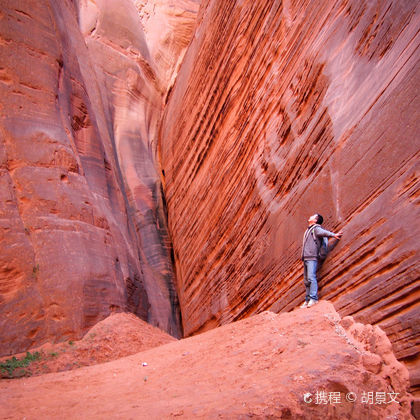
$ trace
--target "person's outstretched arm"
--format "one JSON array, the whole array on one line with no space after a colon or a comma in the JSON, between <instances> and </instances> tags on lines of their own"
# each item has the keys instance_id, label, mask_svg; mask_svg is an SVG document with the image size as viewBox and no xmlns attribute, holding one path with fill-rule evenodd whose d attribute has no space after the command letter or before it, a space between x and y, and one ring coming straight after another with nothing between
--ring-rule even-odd
<instances>
[{"instance_id":1,"label":"person's outstretched arm","mask_svg":"<svg viewBox=\"0 0 420 420\"><path fill-rule=\"evenodd\" d=\"M341 237L343 233L342 231L337 232L339 233L334 233L324 229L322 227L318 226L314 231L316 237L333 237L339 240Z\"/></svg>"}]
</instances>

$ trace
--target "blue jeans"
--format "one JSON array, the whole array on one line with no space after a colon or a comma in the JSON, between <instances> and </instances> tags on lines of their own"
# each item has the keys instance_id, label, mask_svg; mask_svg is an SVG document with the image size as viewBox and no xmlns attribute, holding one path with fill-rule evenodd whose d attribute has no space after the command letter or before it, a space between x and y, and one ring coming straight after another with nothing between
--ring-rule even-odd
<instances>
[{"instance_id":1,"label":"blue jeans","mask_svg":"<svg viewBox=\"0 0 420 420\"><path fill-rule=\"evenodd\" d=\"M311 299L317 301L318 299L317 269L318 265L318 260L304 260L304 282L306 290L306 294L305 299L307 303Z\"/></svg>"}]
</instances>

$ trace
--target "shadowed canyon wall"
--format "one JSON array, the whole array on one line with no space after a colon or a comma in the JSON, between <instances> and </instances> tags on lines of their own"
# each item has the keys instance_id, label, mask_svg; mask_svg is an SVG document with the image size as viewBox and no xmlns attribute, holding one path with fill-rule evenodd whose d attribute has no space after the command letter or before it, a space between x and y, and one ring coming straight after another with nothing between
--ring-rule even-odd
<instances>
[{"instance_id":1,"label":"shadowed canyon wall","mask_svg":"<svg viewBox=\"0 0 420 420\"><path fill-rule=\"evenodd\" d=\"M321 269L320 298L331 300L341 315L353 315L357 320L379 325L392 341L395 354L409 366L412 386L420 384L419 351L419 279L418 258L419 163L420 9L418 1L269 1L209 0L202 3L194 38L186 54L166 108L159 143L170 229L172 235L184 332L189 335L265 310L288 311L303 302L304 290L300 257L302 236L309 216L315 212L323 214L326 228L333 231L344 230L343 237Z\"/></svg>"},{"instance_id":2,"label":"shadowed canyon wall","mask_svg":"<svg viewBox=\"0 0 420 420\"><path fill-rule=\"evenodd\" d=\"M7 0L1 3L0 18L0 354L22 351L35 344L79 337L90 327L114 311L129 311L178 337L182 334L159 173L155 168L156 134L164 100L192 34L198 7L196 2L109 0L17 1Z\"/></svg>"}]
</instances>

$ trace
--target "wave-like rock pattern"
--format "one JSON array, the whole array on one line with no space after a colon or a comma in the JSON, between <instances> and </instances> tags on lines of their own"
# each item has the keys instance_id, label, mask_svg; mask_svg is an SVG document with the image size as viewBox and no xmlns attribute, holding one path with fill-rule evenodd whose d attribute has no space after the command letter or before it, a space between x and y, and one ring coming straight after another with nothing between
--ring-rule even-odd
<instances>
[{"instance_id":1,"label":"wave-like rock pattern","mask_svg":"<svg viewBox=\"0 0 420 420\"><path fill-rule=\"evenodd\" d=\"M412 386L420 384L418 343L419 295L418 247L419 163L420 7L417 1L383 2L353 1L244 1L208 0L202 4L194 39L187 52L165 111L160 140L160 150L185 335L191 335L269 308L278 311L289 311L303 301L304 290L300 257L301 242L308 216L317 211L324 215L326 228L333 231L344 229L343 237L321 270L320 298L332 300L342 315L353 315L357 320L380 325L391 339L397 357L409 364Z\"/></svg>"},{"instance_id":2,"label":"wave-like rock pattern","mask_svg":"<svg viewBox=\"0 0 420 420\"><path fill-rule=\"evenodd\" d=\"M79 337L94 324L115 311L129 311L178 337L182 334L170 252L170 246L158 172L155 168L156 134L163 103L191 35L197 11L197 3L185 1L176 10L171 2L160 2L162 24L148 34L149 39L156 38L152 49L142 27L141 11L132 0L66 1L20 1L6 0L0 11L0 354L14 353L45 342ZM165 57L165 65L154 56ZM176 32L177 24L184 28Z\"/></svg>"}]
</instances>

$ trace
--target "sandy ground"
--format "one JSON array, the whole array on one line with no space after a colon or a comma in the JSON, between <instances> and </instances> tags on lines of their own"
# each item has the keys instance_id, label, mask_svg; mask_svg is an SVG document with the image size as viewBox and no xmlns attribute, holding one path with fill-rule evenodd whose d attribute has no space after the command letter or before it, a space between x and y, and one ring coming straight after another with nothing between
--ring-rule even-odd
<instances>
[{"instance_id":1,"label":"sandy ground","mask_svg":"<svg viewBox=\"0 0 420 420\"><path fill-rule=\"evenodd\" d=\"M364 391L387 391L387 383L376 374L366 370L361 363L363 352L338 330L340 319L329 302L321 302L310 309L298 309L292 312L279 315L267 312L189 338L176 341L109 362L58 373L52 373L33 377L0 381L0 418L5 419L149 419L183 418L230 419L267 418L302 419L391 419L406 420L400 414L400 404L371 405L345 401L344 395L350 392L360 395ZM305 392L314 395L321 390L343 394L341 403L304 403Z\"/></svg>"},{"instance_id":2,"label":"sandy ground","mask_svg":"<svg viewBox=\"0 0 420 420\"><path fill-rule=\"evenodd\" d=\"M131 313L117 313L111 315L91 328L81 340L64 342L55 344L48 343L44 345L30 350L31 354L39 353L39 359L22 368L16 368L11 375L6 371L0 369L0 378L34 376L47 373L71 370L84 366L88 366L113 360L177 340L159 329L148 324ZM26 353L14 355L18 359L24 358ZM0 363L3 363L12 356L0 358Z\"/></svg>"}]
</instances>

